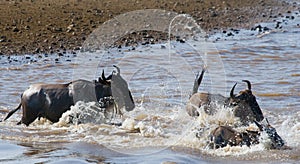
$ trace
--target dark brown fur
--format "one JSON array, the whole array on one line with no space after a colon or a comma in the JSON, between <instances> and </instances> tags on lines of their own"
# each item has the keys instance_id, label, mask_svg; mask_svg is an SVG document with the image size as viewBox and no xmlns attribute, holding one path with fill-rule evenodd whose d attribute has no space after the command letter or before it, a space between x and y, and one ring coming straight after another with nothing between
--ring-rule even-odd
<instances>
[{"instance_id":1,"label":"dark brown fur","mask_svg":"<svg viewBox=\"0 0 300 164\"><path fill-rule=\"evenodd\" d=\"M246 80L242 80L248 84L248 89L240 92L239 95L234 95L234 90L236 83L233 87L230 94L230 97L226 97L219 94L203 93L197 93L198 87L200 86L205 70L202 71L199 77L197 75L194 85L193 90L193 94L190 98L187 104L186 110L190 116L199 116L198 108L203 107L206 113L211 115L215 113L218 106L223 105L226 107L232 107L234 111L235 116L239 117L242 123L246 125L249 121L253 123L253 120L260 121L264 119L263 115L254 95L252 94L251 87L251 83Z\"/></svg>"},{"instance_id":2,"label":"dark brown fur","mask_svg":"<svg viewBox=\"0 0 300 164\"><path fill-rule=\"evenodd\" d=\"M128 88L126 81L121 77L119 73L110 75L107 79L105 76L103 71L102 78L100 78L96 81L77 80L66 84L34 84L29 87L21 96L21 102L17 108L13 110L8 113L4 120L8 119L12 114L22 107L23 115L21 120L18 124L23 123L28 126L31 123L37 118L43 117L53 122L58 122L63 113L70 109L70 107L79 101L83 101L88 102L93 101L97 102L101 99L107 97L116 96L113 98L117 99L114 104L117 104L118 109L124 107L128 111L132 110L135 106L132 97L131 93ZM116 85L112 85L117 90L122 90L117 94L113 94L111 84L113 82L112 78L120 80L115 80ZM115 66L118 70L119 72L119 68Z\"/></svg>"},{"instance_id":3,"label":"dark brown fur","mask_svg":"<svg viewBox=\"0 0 300 164\"><path fill-rule=\"evenodd\" d=\"M267 125L259 124L259 123L255 121L256 125L259 127L259 131L251 131L247 130L243 132L238 132L231 127L229 126L220 126L213 130L209 136L209 138L210 142L208 146L211 148L220 148L224 147L228 145L233 146L240 146L245 145L250 146L255 144L259 144L259 140L261 133L261 132L265 131L271 141L271 149L280 149L285 145L284 140L280 137L276 131L276 129L271 126L267 120Z\"/></svg>"}]
</instances>

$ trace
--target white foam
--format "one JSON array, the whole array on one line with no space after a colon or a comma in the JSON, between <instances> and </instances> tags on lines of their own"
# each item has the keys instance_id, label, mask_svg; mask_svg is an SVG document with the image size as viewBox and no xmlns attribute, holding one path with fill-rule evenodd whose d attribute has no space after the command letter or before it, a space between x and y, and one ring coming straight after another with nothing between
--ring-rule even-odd
<instances>
[{"instance_id":1,"label":"white foam","mask_svg":"<svg viewBox=\"0 0 300 164\"><path fill-rule=\"evenodd\" d=\"M76 125L82 123L90 123L99 124L106 123L108 120L109 119L105 116L104 109L100 108L100 106L95 102L89 102L87 103L80 101L73 106L71 106L71 109L64 113L57 124L58 125L63 125L63 126L71 123Z\"/></svg>"},{"instance_id":2,"label":"white foam","mask_svg":"<svg viewBox=\"0 0 300 164\"><path fill-rule=\"evenodd\" d=\"M167 107L162 106L156 107L142 106L138 106L132 111L124 113L119 119L123 122L122 126L107 125L111 120L96 103L91 103L77 102L69 111L65 112L58 123L52 123L45 119L36 120L28 127L20 126L23 135L6 136L7 139L19 140L23 142L58 142L83 141L88 143L99 144L103 145L109 148L127 153L128 152L124 151L128 147L133 148L141 147L158 146L163 148L171 146L176 146L199 149L205 153L216 156L236 156L256 152L264 151L270 147L270 141L264 133L261 137L261 143L250 147L244 146L228 146L218 149L208 149L207 146L209 139L208 137L210 132L219 125L237 126L239 121L228 108L220 107L217 113L213 115L207 115L202 108L198 109L200 116L197 118L190 117L182 106ZM300 142L300 119L300 111L292 115L277 116L267 112L265 117L268 117L270 122L276 129L278 133L286 142L288 146L297 147ZM15 125L10 122L2 122L1 124L10 127ZM247 127L234 128L238 131L244 131ZM257 128L255 124L251 124L249 127L253 129ZM28 135L34 137L23 137ZM71 120L70 116L73 116Z\"/></svg>"}]
</instances>

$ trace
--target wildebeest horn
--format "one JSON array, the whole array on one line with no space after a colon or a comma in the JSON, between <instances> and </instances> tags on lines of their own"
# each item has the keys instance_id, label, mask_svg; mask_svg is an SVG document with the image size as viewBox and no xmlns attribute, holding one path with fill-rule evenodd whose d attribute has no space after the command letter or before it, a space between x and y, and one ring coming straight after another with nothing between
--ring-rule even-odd
<instances>
[{"instance_id":1,"label":"wildebeest horn","mask_svg":"<svg viewBox=\"0 0 300 164\"><path fill-rule=\"evenodd\" d=\"M106 79L105 74L103 69L101 77L98 78L98 82L105 85L110 85L109 81L107 80L111 80L107 78Z\"/></svg>"},{"instance_id":2,"label":"wildebeest horn","mask_svg":"<svg viewBox=\"0 0 300 164\"><path fill-rule=\"evenodd\" d=\"M235 84L232 88L230 93L230 97L233 98L234 98L234 91L235 87L237 84L236 82Z\"/></svg>"},{"instance_id":3,"label":"wildebeest horn","mask_svg":"<svg viewBox=\"0 0 300 164\"><path fill-rule=\"evenodd\" d=\"M242 81L247 83L248 89L249 90L251 91L251 85L250 81L246 80L242 80Z\"/></svg>"},{"instance_id":4,"label":"wildebeest horn","mask_svg":"<svg viewBox=\"0 0 300 164\"><path fill-rule=\"evenodd\" d=\"M102 80L105 81L106 81L106 78L104 73L104 69L103 68L102 75Z\"/></svg>"},{"instance_id":5,"label":"wildebeest horn","mask_svg":"<svg viewBox=\"0 0 300 164\"><path fill-rule=\"evenodd\" d=\"M115 65L112 66L115 67L117 70L117 75L121 74L120 73L120 68Z\"/></svg>"}]
</instances>

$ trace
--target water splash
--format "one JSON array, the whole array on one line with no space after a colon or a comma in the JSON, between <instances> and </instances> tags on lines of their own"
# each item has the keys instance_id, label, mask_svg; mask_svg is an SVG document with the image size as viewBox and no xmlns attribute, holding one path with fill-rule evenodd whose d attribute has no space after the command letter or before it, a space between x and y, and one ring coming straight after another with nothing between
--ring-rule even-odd
<instances>
[{"instance_id":1,"label":"water splash","mask_svg":"<svg viewBox=\"0 0 300 164\"><path fill-rule=\"evenodd\" d=\"M87 103L80 101L73 106L71 106L71 109L64 113L57 124L62 126L70 124L75 124L75 125L87 123L99 124L108 123L109 119L108 118L108 113L106 113L105 108L101 108L101 107L98 103L94 102L89 102Z\"/></svg>"}]
</instances>

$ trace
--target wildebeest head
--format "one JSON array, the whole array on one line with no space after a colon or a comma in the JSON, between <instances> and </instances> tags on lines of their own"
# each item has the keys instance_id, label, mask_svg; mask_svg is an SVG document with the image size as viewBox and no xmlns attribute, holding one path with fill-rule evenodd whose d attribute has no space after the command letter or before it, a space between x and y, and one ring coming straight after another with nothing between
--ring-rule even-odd
<instances>
[{"instance_id":1,"label":"wildebeest head","mask_svg":"<svg viewBox=\"0 0 300 164\"><path fill-rule=\"evenodd\" d=\"M285 142L284 141L278 134L275 128L270 125L268 121L268 119L266 119L266 123L268 124L261 124L256 121L254 121L257 126L259 127L260 131L263 131L267 133L268 137L271 141L271 148L274 149L280 149L283 145L284 147Z\"/></svg>"},{"instance_id":2,"label":"wildebeest head","mask_svg":"<svg viewBox=\"0 0 300 164\"><path fill-rule=\"evenodd\" d=\"M104 70L103 71L101 77L98 78L98 81L95 81L96 85L96 90L99 89L107 89L106 95L97 95L97 97L101 98L97 100L104 100L105 102L105 99L110 100L112 99L106 99L112 96L112 98L113 99L115 104L118 111L116 112L120 112L119 110L124 107L125 107L126 111L130 111L134 109L135 106L134 101L132 97L131 91L129 90L127 82L121 77L120 72L120 68L114 65L112 65L116 68L116 72L115 70L107 77L105 77ZM96 93L97 94L97 90Z\"/></svg>"},{"instance_id":3,"label":"wildebeest head","mask_svg":"<svg viewBox=\"0 0 300 164\"><path fill-rule=\"evenodd\" d=\"M95 91L98 102L101 98L108 97L112 96L111 83L112 74L107 77L105 77L105 74L103 69L101 76L98 78L98 82L97 80L94 81L95 85ZM105 90L105 92L100 92L103 90Z\"/></svg>"},{"instance_id":4,"label":"wildebeest head","mask_svg":"<svg viewBox=\"0 0 300 164\"><path fill-rule=\"evenodd\" d=\"M135 104L130 90L129 90L127 82L121 77L120 72L120 68L114 65L113 65L116 69L117 70L112 72L110 83L111 87L112 95L116 103L116 106L118 110L119 110L124 107L126 111L130 111L134 109L135 108Z\"/></svg>"},{"instance_id":5,"label":"wildebeest head","mask_svg":"<svg viewBox=\"0 0 300 164\"><path fill-rule=\"evenodd\" d=\"M237 95L234 94L234 91L236 84L232 87L230 94L229 102L228 106L231 107L233 107L235 115L236 116L241 118L241 122L246 123L249 121L255 121L253 120L260 121L264 119L264 118L263 114L256 100L256 98L252 93L251 89L251 85L250 81L246 80L243 80L243 82L246 82L248 87L246 90L242 91Z\"/></svg>"}]
</instances>

